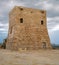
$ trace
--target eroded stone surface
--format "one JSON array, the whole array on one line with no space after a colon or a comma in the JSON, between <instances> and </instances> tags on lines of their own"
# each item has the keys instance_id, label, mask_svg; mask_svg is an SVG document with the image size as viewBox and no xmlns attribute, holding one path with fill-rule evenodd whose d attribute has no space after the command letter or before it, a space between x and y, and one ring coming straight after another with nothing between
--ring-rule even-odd
<instances>
[{"instance_id":1,"label":"eroded stone surface","mask_svg":"<svg viewBox=\"0 0 59 65\"><path fill-rule=\"evenodd\" d=\"M9 27L8 40L6 46L7 49L11 49L16 50L23 49L27 48L25 49L34 49L47 48L51 48L49 36L48 35L46 23L47 23L46 20L46 11L42 10L40 10L29 8L22 7L16 6L16 8L15 6L9 14Z\"/></svg>"}]
</instances>

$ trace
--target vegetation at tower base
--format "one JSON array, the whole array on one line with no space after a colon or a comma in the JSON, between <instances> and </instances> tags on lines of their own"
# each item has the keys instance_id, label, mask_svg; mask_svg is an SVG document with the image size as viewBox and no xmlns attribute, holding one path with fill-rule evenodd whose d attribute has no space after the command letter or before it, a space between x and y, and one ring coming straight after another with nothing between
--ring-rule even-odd
<instances>
[{"instance_id":1,"label":"vegetation at tower base","mask_svg":"<svg viewBox=\"0 0 59 65\"><path fill-rule=\"evenodd\" d=\"M6 49L7 38L3 40L3 43L0 43L0 49Z\"/></svg>"},{"instance_id":2,"label":"vegetation at tower base","mask_svg":"<svg viewBox=\"0 0 59 65\"><path fill-rule=\"evenodd\" d=\"M9 16L9 28L8 37L7 41L6 46L7 49L16 50L20 50L21 49L26 50L24 49L28 50L35 49L33 50L38 49L36 50L40 49L43 49L52 48L51 43L50 45L50 40L48 35L46 18L46 11L45 10L41 10L29 8L17 6L16 6L10 11Z\"/></svg>"},{"instance_id":3,"label":"vegetation at tower base","mask_svg":"<svg viewBox=\"0 0 59 65\"><path fill-rule=\"evenodd\" d=\"M59 44L55 45L57 44L53 43L52 46L53 49L59 49Z\"/></svg>"}]
</instances>

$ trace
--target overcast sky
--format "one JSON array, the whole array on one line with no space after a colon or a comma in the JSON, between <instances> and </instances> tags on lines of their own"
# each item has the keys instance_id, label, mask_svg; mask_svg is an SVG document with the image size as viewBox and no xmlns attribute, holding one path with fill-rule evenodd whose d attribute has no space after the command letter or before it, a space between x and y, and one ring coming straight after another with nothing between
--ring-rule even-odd
<instances>
[{"instance_id":1,"label":"overcast sky","mask_svg":"<svg viewBox=\"0 0 59 65\"><path fill-rule=\"evenodd\" d=\"M11 9L15 6L22 6L26 7L39 9L43 9L47 11L47 26L50 39L52 44L59 44L59 0L0 0L0 42L3 42L3 39L7 37L8 33L9 20L8 15Z\"/></svg>"}]
</instances>

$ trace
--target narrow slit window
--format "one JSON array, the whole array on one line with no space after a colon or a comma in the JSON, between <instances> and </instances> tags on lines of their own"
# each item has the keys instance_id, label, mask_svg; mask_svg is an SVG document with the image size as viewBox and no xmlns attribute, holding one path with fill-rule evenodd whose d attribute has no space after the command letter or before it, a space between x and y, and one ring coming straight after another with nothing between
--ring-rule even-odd
<instances>
[{"instance_id":1,"label":"narrow slit window","mask_svg":"<svg viewBox=\"0 0 59 65\"><path fill-rule=\"evenodd\" d=\"M11 35L12 32L12 28L11 26L10 33Z\"/></svg>"},{"instance_id":2,"label":"narrow slit window","mask_svg":"<svg viewBox=\"0 0 59 65\"><path fill-rule=\"evenodd\" d=\"M43 25L43 20L41 20L41 25Z\"/></svg>"},{"instance_id":3,"label":"narrow slit window","mask_svg":"<svg viewBox=\"0 0 59 65\"><path fill-rule=\"evenodd\" d=\"M23 23L23 18L20 18L20 23Z\"/></svg>"}]
</instances>

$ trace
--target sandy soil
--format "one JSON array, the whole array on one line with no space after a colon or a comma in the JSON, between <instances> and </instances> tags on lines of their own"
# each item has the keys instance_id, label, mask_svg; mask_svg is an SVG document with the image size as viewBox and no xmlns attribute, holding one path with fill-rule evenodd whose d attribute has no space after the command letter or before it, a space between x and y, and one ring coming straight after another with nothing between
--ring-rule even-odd
<instances>
[{"instance_id":1,"label":"sandy soil","mask_svg":"<svg viewBox=\"0 0 59 65\"><path fill-rule=\"evenodd\" d=\"M31 51L13 51L0 49L0 65L59 65L59 50L45 50Z\"/></svg>"}]
</instances>

